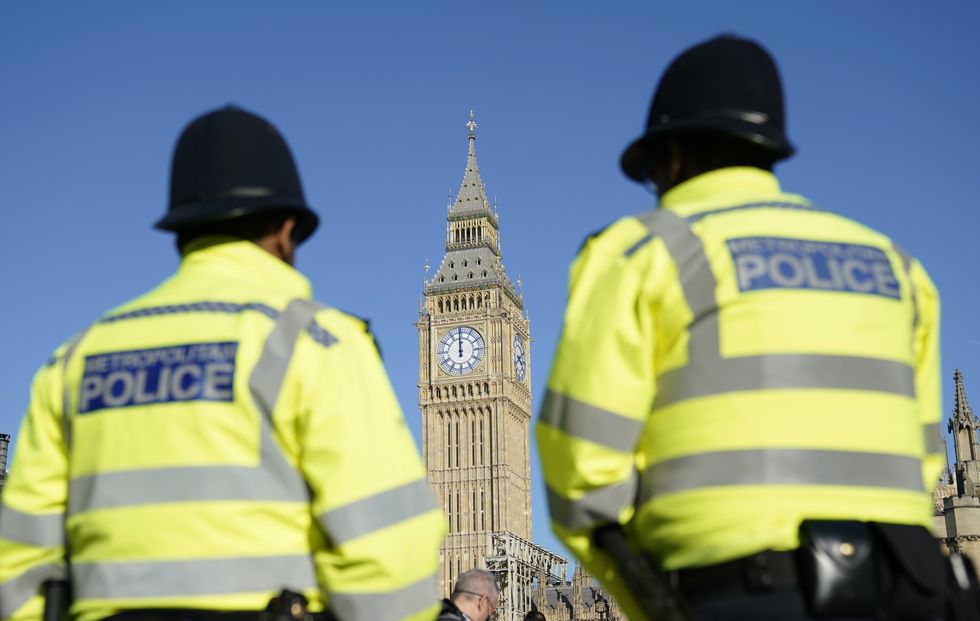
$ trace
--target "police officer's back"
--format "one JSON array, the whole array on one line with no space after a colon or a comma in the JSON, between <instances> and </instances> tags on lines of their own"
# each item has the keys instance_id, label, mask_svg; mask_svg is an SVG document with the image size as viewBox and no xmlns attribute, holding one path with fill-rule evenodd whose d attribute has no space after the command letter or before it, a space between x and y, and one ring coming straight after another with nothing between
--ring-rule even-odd
<instances>
[{"instance_id":1,"label":"police officer's back","mask_svg":"<svg viewBox=\"0 0 980 621\"><path fill-rule=\"evenodd\" d=\"M947 570L927 529L931 521L930 491L940 472L939 417L938 295L924 268L883 234L780 188L771 166L795 150L785 135L781 86L772 58L756 43L727 35L690 48L671 63L657 88L645 134L625 151L621 165L630 178L656 186L660 209L620 219L587 242L572 266L565 322L537 431L554 530L570 548L611 589L634 621L644 616L610 559L593 541L597 526L622 523L635 547L654 555L705 618L805 618L802 595L812 559L791 551L837 538L838 560L853 572L840 580L855 601L830 603L829 616L874 616L876 607L894 607L894 595L914 581L945 580ZM911 619L930 614L940 584L922 586L934 600L903 604ZM878 575L893 563L918 566L915 575ZM915 549L900 563L891 557Z\"/></svg>"},{"instance_id":2,"label":"police officer's back","mask_svg":"<svg viewBox=\"0 0 980 621\"><path fill-rule=\"evenodd\" d=\"M86 621L117 614L124 618L197 618L228 611L224 619L256 619L273 596L285 589L304 595L312 613L329 607L341 620L431 618L436 613L434 572L444 527L370 333L362 320L312 301L310 282L292 267L295 248L317 228L318 217L307 205L288 146L271 124L231 106L199 117L184 130L174 152L170 211L156 226L175 233L182 258L178 272L150 292L111 311L59 349L37 375L0 514L0 618L39 619L42 583L67 578L72 588L71 616Z\"/></svg>"}]
</instances>

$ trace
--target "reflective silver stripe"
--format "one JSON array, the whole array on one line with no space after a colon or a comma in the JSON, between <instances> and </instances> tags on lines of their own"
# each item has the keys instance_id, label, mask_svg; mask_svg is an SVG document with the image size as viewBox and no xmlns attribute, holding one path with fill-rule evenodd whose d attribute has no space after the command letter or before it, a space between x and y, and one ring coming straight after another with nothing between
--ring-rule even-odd
<instances>
[{"instance_id":1,"label":"reflective silver stripe","mask_svg":"<svg viewBox=\"0 0 980 621\"><path fill-rule=\"evenodd\" d=\"M0 502L0 538L40 547L49 547L64 546L64 513L36 515L22 512Z\"/></svg>"},{"instance_id":2,"label":"reflective silver stripe","mask_svg":"<svg viewBox=\"0 0 980 621\"><path fill-rule=\"evenodd\" d=\"M909 365L895 361L845 356L781 354L710 360L701 358L685 367L665 373L658 378L658 392L654 407L663 406L686 399L736 391L811 388L870 390L914 397L914 369Z\"/></svg>"},{"instance_id":3,"label":"reflective silver stripe","mask_svg":"<svg viewBox=\"0 0 980 621\"><path fill-rule=\"evenodd\" d=\"M168 503L233 500L307 502L308 493L302 481L298 481L295 472L287 471L283 465L288 466L281 455L276 456L279 448L271 445L272 439L263 434L260 447L262 463L257 467L219 466L181 467L100 473L71 480L69 498L69 513L76 514L84 511L126 506Z\"/></svg>"},{"instance_id":4,"label":"reflective silver stripe","mask_svg":"<svg viewBox=\"0 0 980 621\"><path fill-rule=\"evenodd\" d=\"M330 607L336 614L338 618L344 621L395 621L437 605L437 590L435 574L400 589L386 592L368 592L354 593L336 592L332 594Z\"/></svg>"},{"instance_id":5,"label":"reflective silver stripe","mask_svg":"<svg viewBox=\"0 0 980 621\"><path fill-rule=\"evenodd\" d=\"M293 300L289 304L269 334L262 352L249 380L249 387L254 399L265 416L271 422L274 408L298 336L311 322L319 306L316 302L309 300Z\"/></svg>"},{"instance_id":6,"label":"reflective silver stripe","mask_svg":"<svg viewBox=\"0 0 980 621\"><path fill-rule=\"evenodd\" d=\"M588 404L548 389L540 411L540 420L569 435L624 452L630 452L634 450L644 428L644 423Z\"/></svg>"},{"instance_id":7,"label":"reflective silver stripe","mask_svg":"<svg viewBox=\"0 0 980 621\"><path fill-rule=\"evenodd\" d=\"M575 530L592 528L601 524L618 522L619 516L623 509L633 504L636 499L637 483L637 475L634 470L626 481L594 490L577 499L569 499L549 487L547 489L549 509L551 520L569 530Z\"/></svg>"},{"instance_id":8,"label":"reflective silver stripe","mask_svg":"<svg viewBox=\"0 0 980 621\"><path fill-rule=\"evenodd\" d=\"M821 212L821 210L808 203L798 203L786 201L777 201L775 202L757 202L738 205L718 209L711 211L703 212L684 218L690 223L696 222L706 217L729 213L736 211L764 208L790 209L803 210L815 212Z\"/></svg>"},{"instance_id":9,"label":"reflective silver stripe","mask_svg":"<svg viewBox=\"0 0 980 621\"><path fill-rule=\"evenodd\" d=\"M273 436L272 413L299 333L309 325L319 305L311 300L293 300L280 316L269 335L249 380L250 391L260 411L260 461L257 467L235 466L194 466L99 473L71 480L68 511L72 514L88 510L133 505L221 500L243 500L309 502L309 491L299 472L287 461Z\"/></svg>"},{"instance_id":10,"label":"reflective silver stripe","mask_svg":"<svg viewBox=\"0 0 980 621\"><path fill-rule=\"evenodd\" d=\"M642 215L640 219L653 235L661 238L676 267L682 289L693 317L689 330L691 342L696 340L700 354L720 357L720 342L717 311L716 280L706 256L702 242L693 232L684 219L667 210L658 209Z\"/></svg>"},{"instance_id":11,"label":"reflective silver stripe","mask_svg":"<svg viewBox=\"0 0 980 621\"><path fill-rule=\"evenodd\" d=\"M911 365L891 360L850 356L807 354L780 354L727 358L721 356L716 290L717 284L701 242L684 219L667 210L658 209L639 216L640 220L654 236L661 238L677 268L681 287L694 318L689 328L688 365L665 373L659 377L654 408L662 407L685 399L739 391L803 388L817 388L877 391L911 397L915 396L914 370Z\"/></svg>"},{"instance_id":12,"label":"reflective silver stripe","mask_svg":"<svg viewBox=\"0 0 980 621\"><path fill-rule=\"evenodd\" d=\"M410 519L438 509L427 479L423 478L347 504L327 511L319 516L320 524L333 542L338 545L364 535Z\"/></svg>"},{"instance_id":13,"label":"reflective silver stripe","mask_svg":"<svg viewBox=\"0 0 980 621\"><path fill-rule=\"evenodd\" d=\"M67 575L65 566L58 564L48 564L35 567L28 571L15 577L0 585L0 619L7 619L11 616L32 597L40 594L40 587L45 581L55 579L64 579Z\"/></svg>"},{"instance_id":14,"label":"reflective silver stripe","mask_svg":"<svg viewBox=\"0 0 980 621\"><path fill-rule=\"evenodd\" d=\"M942 436L940 421L939 422L923 425L923 430L925 438L926 453L940 454L945 455L945 443Z\"/></svg>"},{"instance_id":15,"label":"reflective silver stripe","mask_svg":"<svg viewBox=\"0 0 980 621\"><path fill-rule=\"evenodd\" d=\"M269 591L279 591L284 588L300 592L317 588L316 574L311 556L307 554L295 555L185 560L92 562L88 563L74 562L71 566L76 599L119 599L215 595Z\"/></svg>"},{"instance_id":16,"label":"reflective silver stripe","mask_svg":"<svg viewBox=\"0 0 980 621\"><path fill-rule=\"evenodd\" d=\"M817 485L850 486L906 490L924 492L920 458L911 456L887 454L805 449L759 449L724 451L684 456L661 462L650 467L641 475L640 502L665 494L719 486L754 485Z\"/></svg>"}]
</instances>

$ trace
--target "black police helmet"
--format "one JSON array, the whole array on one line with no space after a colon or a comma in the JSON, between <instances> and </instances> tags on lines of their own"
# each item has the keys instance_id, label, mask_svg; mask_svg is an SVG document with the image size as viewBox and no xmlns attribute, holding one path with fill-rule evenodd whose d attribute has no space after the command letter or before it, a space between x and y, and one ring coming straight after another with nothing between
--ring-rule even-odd
<instances>
[{"instance_id":1,"label":"black police helmet","mask_svg":"<svg viewBox=\"0 0 980 621\"><path fill-rule=\"evenodd\" d=\"M287 143L275 127L263 118L237 107L231 105L202 115L185 127L177 142L172 159L169 212L155 224L157 229L178 232L216 225L258 213L285 212L296 217L295 238L298 244L309 237L318 226L319 218L306 202L297 170Z\"/></svg>"},{"instance_id":2,"label":"black police helmet","mask_svg":"<svg viewBox=\"0 0 980 621\"><path fill-rule=\"evenodd\" d=\"M744 140L771 154L774 162L791 156L795 149L786 136L782 87L775 63L767 51L754 41L731 35L722 35L690 48L674 59L663 74L651 105L645 134L629 146L622 155L621 166L626 175L637 181L645 181L653 165L657 142L669 136L687 133L716 133Z\"/></svg>"}]
</instances>

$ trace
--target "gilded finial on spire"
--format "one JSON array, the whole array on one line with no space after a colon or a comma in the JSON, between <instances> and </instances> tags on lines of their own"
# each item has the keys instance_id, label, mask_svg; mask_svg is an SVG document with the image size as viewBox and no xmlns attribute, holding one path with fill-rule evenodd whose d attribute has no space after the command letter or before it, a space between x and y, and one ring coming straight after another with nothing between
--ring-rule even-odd
<instances>
[{"instance_id":1,"label":"gilded finial on spire","mask_svg":"<svg viewBox=\"0 0 980 621\"><path fill-rule=\"evenodd\" d=\"M478 126L474 119L474 113L472 109L469 114L469 119L466 125L469 131L469 138L475 138L475 130Z\"/></svg>"}]
</instances>

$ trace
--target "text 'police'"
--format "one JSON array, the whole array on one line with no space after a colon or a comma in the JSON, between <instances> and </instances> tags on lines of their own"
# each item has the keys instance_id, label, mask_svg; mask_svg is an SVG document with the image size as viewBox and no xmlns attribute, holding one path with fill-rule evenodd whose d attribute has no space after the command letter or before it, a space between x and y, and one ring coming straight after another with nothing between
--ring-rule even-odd
<instances>
[{"instance_id":1,"label":"text 'police'","mask_svg":"<svg viewBox=\"0 0 980 621\"><path fill-rule=\"evenodd\" d=\"M160 348L105 353L86 357L80 392L79 414L105 409L179 401L232 401L237 342L185 344Z\"/></svg>"},{"instance_id":2,"label":"text 'police'","mask_svg":"<svg viewBox=\"0 0 980 621\"><path fill-rule=\"evenodd\" d=\"M773 288L812 289L875 295L898 299L900 295L899 286L887 255L879 248L862 245L768 237L730 239L727 243L736 267L739 287L742 292Z\"/></svg>"}]
</instances>

